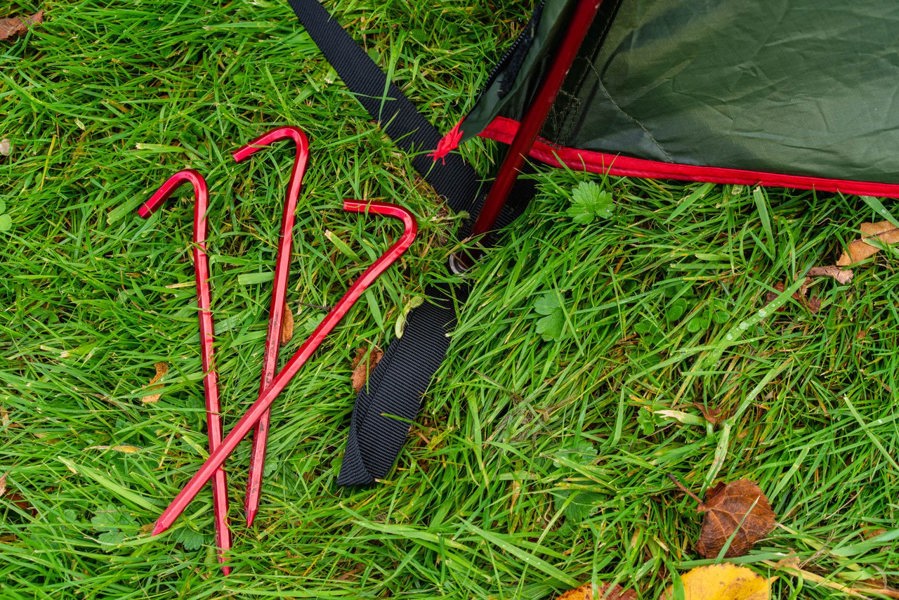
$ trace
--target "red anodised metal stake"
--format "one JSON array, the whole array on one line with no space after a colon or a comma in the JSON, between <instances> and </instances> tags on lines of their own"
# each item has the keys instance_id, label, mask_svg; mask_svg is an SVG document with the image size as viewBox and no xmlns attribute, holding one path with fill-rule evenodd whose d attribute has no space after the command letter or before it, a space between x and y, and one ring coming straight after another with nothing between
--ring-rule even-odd
<instances>
[{"instance_id":1,"label":"red anodised metal stake","mask_svg":"<svg viewBox=\"0 0 899 600\"><path fill-rule=\"evenodd\" d=\"M248 433L336 325L369 286L394 262L406 251L413 241L417 231L417 225L413 217L407 210L392 204L346 200L344 204L344 210L362 213L367 212L402 219L404 231L400 238L360 276L276 376L271 385L253 404L225 438L217 449L211 452L209 457L157 520L153 531L154 535L164 532L181 514L203 486L223 464L239 443Z\"/></svg>"},{"instance_id":2,"label":"red anodised metal stake","mask_svg":"<svg viewBox=\"0 0 899 600\"><path fill-rule=\"evenodd\" d=\"M568 72L571 67L597 13L603 0L579 0L564 38L554 56L550 69L525 115L485 200L480 213L472 229L472 235L476 236L487 232L492 228L518 176L518 172L544 123Z\"/></svg>"},{"instance_id":3,"label":"red anodised metal stake","mask_svg":"<svg viewBox=\"0 0 899 600\"><path fill-rule=\"evenodd\" d=\"M241 162L274 142L285 139L293 140L296 148L295 157L288 184L280 232L262 371L259 394L263 393L276 375L281 326L284 313L291 255L292 239L296 208L303 178L309 155L307 138L300 128L289 126L274 129L235 151L232 156L236 162ZM255 426L245 503L246 523L251 526L258 510L263 475L270 418L270 411L266 411Z\"/></svg>"},{"instance_id":4,"label":"red anodised metal stake","mask_svg":"<svg viewBox=\"0 0 899 600\"><path fill-rule=\"evenodd\" d=\"M209 264L206 252L208 195L207 186L203 176L193 170L185 170L172 175L138 210L139 217L147 218L182 184L189 183L193 186L195 197L193 235L193 254L197 296L202 366L204 373L203 381L207 421L209 451L213 452L220 446L223 431L221 421L218 382L214 359L214 326L211 308L211 298L209 282ZM227 551L231 548L231 538L228 523L228 506L226 476L223 469L217 468L213 474L213 499L216 540L223 572L228 575L231 569L225 564Z\"/></svg>"}]
</instances>

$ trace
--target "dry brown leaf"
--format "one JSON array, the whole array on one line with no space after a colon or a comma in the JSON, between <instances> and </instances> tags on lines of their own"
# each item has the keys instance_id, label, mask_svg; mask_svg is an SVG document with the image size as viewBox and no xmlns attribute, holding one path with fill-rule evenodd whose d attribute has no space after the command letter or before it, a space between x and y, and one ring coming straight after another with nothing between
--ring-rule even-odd
<instances>
[{"instance_id":1,"label":"dry brown leaf","mask_svg":"<svg viewBox=\"0 0 899 600\"><path fill-rule=\"evenodd\" d=\"M38 514L37 509L21 494L15 491L10 491L7 495L8 500L14 504L20 509L34 516Z\"/></svg>"},{"instance_id":2,"label":"dry brown leaf","mask_svg":"<svg viewBox=\"0 0 899 600\"><path fill-rule=\"evenodd\" d=\"M776 562L764 560L764 564L794 576L799 577L806 581L811 581L817 585L838 591L849 597L867 599L871 597L867 594L876 594L880 597L899 598L899 591L883 587L879 585L870 587L857 584L851 587L834 580L832 576L824 576L802 569L802 562L795 556L791 556Z\"/></svg>"},{"instance_id":3,"label":"dry brown leaf","mask_svg":"<svg viewBox=\"0 0 899 600\"><path fill-rule=\"evenodd\" d=\"M586 584L577 588L567 591L557 598L557 600L637 600L637 596L635 592L631 590L623 590L620 586L608 584L608 585Z\"/></svg>"},{"instance_id":4,"label":"dry brown leaf","mask_svg":"<svg viewBox=\"0 0 899 600\"><path fill-rule=\"evenodd\" d=\"M727 563L696 567L681 577L685 600L770 600L770 586L774 578L768 579L761 577L748 568ZM662 596L662 600L670 600L674 598L673 586L668 588Z\"/></svg>"},{"instance_id":5,"label":"dry brown leaf","mask_svg":"<svg viewBox=\"0 0 899 600\"><path fill-rule=\"evenodd\" d=\"M6 479L7 475L3 474L0 478L0 497L1 497L5 494L6 490Z\"/></svg>"},{"instance_id":6,"label":"dry brown leaf","mask_svg":"<svg viewBox=\"0 0 899 600\"><path fill-rule=\"evenodd\" d=\"M770 304L772 302L778 297L779 293L782 293L786 288L784 282L778 282L773 286L777 293L773 292L768 292L766 295L766 302ZM800 290L792 295L792 298L803 303L804 299L804 294L801 288ZM777 312L783 312L787 309L786 304L777 309Z\"/></svg>"},{"instance_id":7,"label":"dry brown leaf","mask_svg":"<svg viewBox=\"0 0 899 600\"><path fill-rule=\"evenodd\" d=\"M698 507L697 511L706 513L697 547L699 554L706 558L716 558L724 546L733 535L733 539L725 554L726 558L745 555L755 543L766 536L775 527L775 516L768 500L757 484L749 480L742 479L728 484L720 483L710 490L705 501Z\"/></svg>"},{"instance_id":8,"label":"dry brown leaf","mask_svg":"<svg viewBox=\"0 0 899 600\"><path fill-rule=\"evenodd\" d=\"M851 282L854 276L854 272L850 269L842 269L838 266L834 265L829 266L813 267L807 274L808 277L830 277L834 279L840 284L845 285Z\"/></svg>"},{"instance_id":9,"label":"dry brown leaf","mask_svg":"<svg viewBox=\"0 0 899 600\"><path fill-rule=\"evenodd\" d=\"M896 228L889 221L871 222L862 223L859 228L863 238L875 237L894 229Z\"/></svg>"},{"instance_id":10,"label":"dry brown leaf","mask_svg":"<svg viewBox=\"0 0 899 600\"><path fill-rule=\"evenodd\" d=\"M813 313L819 313L821 306L821 301L819 297L813 296L806 298L809 288L813 281L812 277L806 277L804 282L800 289L791 296L796 300L807 308ZM776 299L779 294L770 291L766 296L766 300L769 304ZM778 282L773 287L778 292L782 292L786 289L784 282ZM784 312L788 309L785 305L777 309L777 312ZM850 270L844 270L848 275L850 281L854 273ZM817 267L814 269L829 269L832 267Z\"/></svg>"},{"instance_id":11,"label":"dry brown leaf","mask_svg":"<svg viewBox=\"0 0 899 600\"><path fill-rule=\"evenodd\" d=\"M8 157L11 153L11 144L9 139L5 139L0 140L0 157Z\"/></svg>"},{"instance_id":12,"label":"dry brown leaf","mask_svg":"<svg viewBox=\"0 0 899 600\"><path fill-rule=\"evenodd\" d=\"M163 362L159 362L154 364L156 371L155 376L148 382L147 390L157 390L162 387L158 383L168 372L169 368L167 363ZM155 393L146 395L141 398L142 403L148 404L157 402L161 396L161 393Z\"/></svg>"},{"instance_id":13,"label":"dry brown leaf","mask_svg":"<svg viewBox=\"0 0 899 600\"><path fill-rule=\"evenodd\" d=\"M806 304L807 308L814 314L820 313L821 305L821 299L817 296L813 296L808 299Z\"/></svg>"},{"instance_id":14,"label":"dry brown leaf","mask_svg":"<svg viewBox=\"0 0 899 600\"><path fill-rule=\"evenodd\" d=\"M862 237L850 243L846 249L836 262L836 266L848 266L859 262L877 253L879 248L867 242L877 239L882 244L893 244L899 242L899 229L886 220L875 223L863 223L860 227Z\"/></svg>"},{"instance_id":15,"label":"dry brown leaf","mask_svg":"<svg viewBox=\"0 0 899 600\"><path fill-rule=\"evenodd\" d=\"M25 33L30 25L42 23L44 11L42 10L27 17L16 17L0 19L0 41L11 39Z\"/></svg>"},{"instance_id":16,"label":"dry brown leaf","mask_svg":"<svg viewBox=\"0 0 899 600\"><path fill-rule=\"evenodd\" d=\"M863 537L867 540L878 536L887 533L887 530L879 527L875 528L863 526L861 532Z\"/></svg>"},{"instance_id":17,"label":"dry brown leaf","mask_svg":"<svg viewBox=\"0 0 899 600\"><path fill-rule=\"evenodd\" d=\"M365 566L361 564L354 565L354 567L335 578L338 581L355 581L358 579L358 575L365 571Z\"/></svg>"},{"instance_id":18,"label":"dry brown leaf","mask_svg":"<svg viewBox=\"0 0 899 600\"><path fill-rule=\"evenodd\" d=\"M720 408L710 408L700 403L694 403L694 406L700 411L703 416L710 424L715 425L724 420L726 417L724 410Z\"/></svg>"},{"instance_id":19,"label":"dry brown leaf","mask_svg":"<svg viewBox=\"0 0 899 600\"><path fill-rule=\"evenodd\" d=\"M370 372L380 361L383 356L383 352L377 348L372 349L368 354L368 360L363 360L366 355L366 349L362 348L358 348L352 364L353 370L351 382L353 388L356 393L360 392L367 382Z\"/></svg>"},{"instance_id":20,"label":"dry brown leaf","mask_svg":"<svg viewBox=\"0 0 899 600\"><path fill-rule=\"evenodd\" d=\"M285 303L281 324L280 337L280 345L286 345L292 339L294 331L294 318L288 305Z\"/></svg>"}]
</instances>

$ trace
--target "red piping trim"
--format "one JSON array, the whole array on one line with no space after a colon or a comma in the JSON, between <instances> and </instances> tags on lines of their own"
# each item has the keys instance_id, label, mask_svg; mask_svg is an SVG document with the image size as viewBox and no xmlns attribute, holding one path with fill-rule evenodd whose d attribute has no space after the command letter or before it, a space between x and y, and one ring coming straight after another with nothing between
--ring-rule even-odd
<instances>
[{"instance_id":1,"label":"red piping trim","mask_svg":"<svg viewBox=\"0 0 899 600\"><path fill-rule=\"evenodd\" d=\"M899 184L856 181L718 167L677 164L559 146L539 136L529 151L529 156L552 166L566 166L573 169L584 169L589 172L618 176L648 178L661 178L731 184L794 188L858 195L899 198ZM478 136L507 144L511 143L519 127L518 121L504 117L496 117Z\"/></svg>"}]
</instances>

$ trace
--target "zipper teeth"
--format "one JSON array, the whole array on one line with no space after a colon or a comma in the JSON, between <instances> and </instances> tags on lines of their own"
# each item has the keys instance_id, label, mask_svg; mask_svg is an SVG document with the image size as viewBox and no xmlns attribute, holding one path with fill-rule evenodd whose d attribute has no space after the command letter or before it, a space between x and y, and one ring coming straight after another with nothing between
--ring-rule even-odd
<instances>
[{"instance_id":1,"label":"zipper teeth","mask_svg":"<svg viewBox=\"0 0 899 600\"><path fill-rule=\"evenodd\" d=\"M532 25L536 26L535 20L537 15L541 14L546 0L541 0L536 6L532 17L526 26L513 43L503 54L492 70L485 85L483 85L477 97L482 96L486 91L495 81L512 56L519 48L524 43L526 39L534 36L529 36L529 31Z\"/></svg>"}]
</instances>

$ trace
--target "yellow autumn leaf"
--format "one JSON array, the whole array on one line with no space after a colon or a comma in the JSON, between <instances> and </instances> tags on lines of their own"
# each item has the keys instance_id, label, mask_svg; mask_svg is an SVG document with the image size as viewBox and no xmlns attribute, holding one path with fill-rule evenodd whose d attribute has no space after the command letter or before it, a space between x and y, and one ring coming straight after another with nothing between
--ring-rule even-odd
<instances>
[{"instance_id":1,"label":"yellow autumn leaf","mask_svg":"<svg viewBox=\"0 0 899 600\"><path fill-rule=\"evenodd\" d=\"M726 563L721 564L698 567L681 576L684 589L684 600L770 600L770 585L774 578L768 579L761 577L748 568ZM670 600L674 598L673 586L668 588L661 599Z\"/></svg>"}]
</instances>

